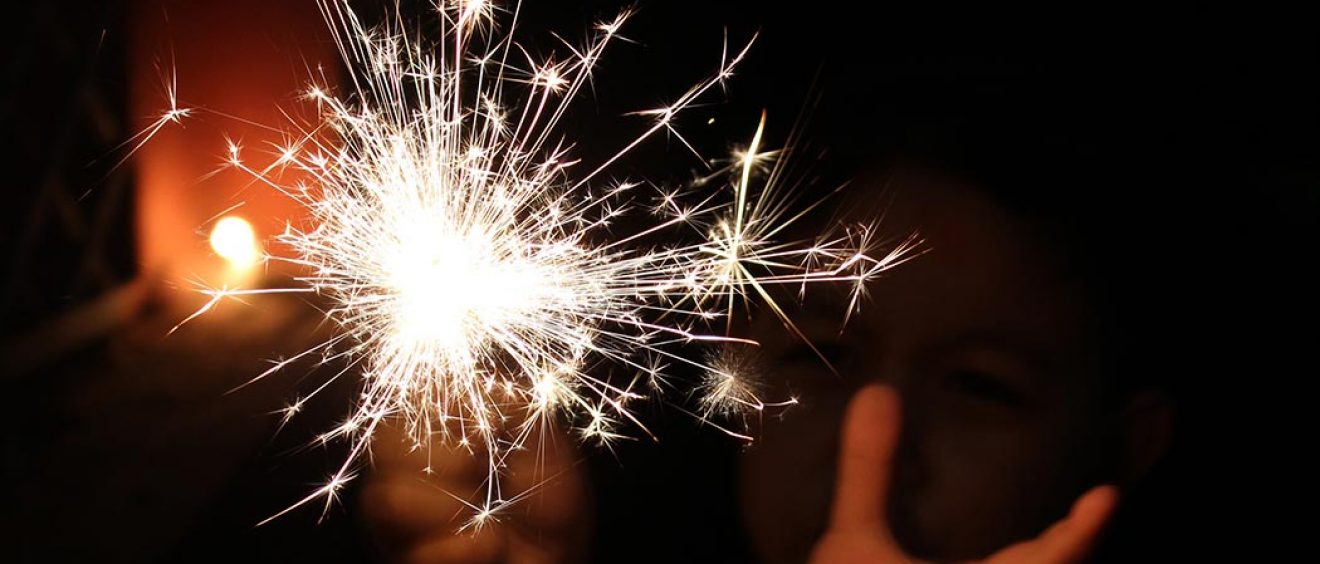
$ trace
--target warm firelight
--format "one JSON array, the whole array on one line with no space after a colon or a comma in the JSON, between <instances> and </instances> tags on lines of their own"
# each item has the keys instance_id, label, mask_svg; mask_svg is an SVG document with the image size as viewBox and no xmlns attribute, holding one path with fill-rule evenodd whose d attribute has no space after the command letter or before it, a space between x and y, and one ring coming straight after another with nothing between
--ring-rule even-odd
<instances>
[{"instance_id":1,"label":"warm firelight","mask_svg":"<svg viewBox=\"0 0 1320 564\"><path fill-rule=\"evenodd\" d=\"M249 222L237 216L226 216L217 221L210 234L210 244L215 253L226 260L233 270L245 270L257 263L261 255L260 245L253 228Z\"/></svg>"},{"instance_id":2,"label":"warm firelight","mask_svg":"<svg viewBox=\"0 0 1320 564\"><path fill-rule=\"evenodd\" d=\"M316 117L319 109L299 96L312 84L333 91L338 68L320 63L337 60L313 2L142 0L133 3L131 114L140 117L134 128L147 128L168 115L172 116L129 160L136 173L138 263L144 273L189 290L196 283L253 287L266 283L257 279L297 274L287 263L264 264L262 258L279 251L278 242L265 238L304 217L299 204L277 191L251 185L251 177L226 163L229 142L245 147L244 164L262 170L280 157L266 149L289 141L280 130ZM170 299L191 310L204 296L187 291L170 293ZM298 182L299 170L282 171L283 181ZM241 208L241 219L225 211ZM185 114L167 114L177 108Z\"/></svg>"}]
</instances>

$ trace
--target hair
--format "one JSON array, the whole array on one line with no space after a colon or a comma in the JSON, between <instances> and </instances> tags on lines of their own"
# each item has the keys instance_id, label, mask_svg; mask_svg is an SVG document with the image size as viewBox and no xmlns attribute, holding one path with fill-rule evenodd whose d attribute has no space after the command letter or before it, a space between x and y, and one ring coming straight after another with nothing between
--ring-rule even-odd
<instances>
[{"instance_id":1,"label":"hair","mask_svg":"<svg viewBox=\"0 0 1320 564\"><path fill-rule=\"evenodd\" d=\"M1053 253L1062 272L1084 289L1100 344L1102 370L1114 391L1124 394L1154 387L1173 393L1179 382L1173 364L1182 360L1181 349L1192 342L1190 328L1179 325L1186 307L1180 287L1195 283L1185 262L1200 230L1188 230L1178 202L1192 179L1178 176L1172 162L1161 162L1160 146L1142 141L1146 132L1095 116L1066 115L1055 105L1020 99L980 105L945 115L873 120L864 143L848 143L850 149L840 159L853 177L872 176L895 164L919 165L967 181L1013 215L1028 223Z\"/></svg>"}]
</instances>

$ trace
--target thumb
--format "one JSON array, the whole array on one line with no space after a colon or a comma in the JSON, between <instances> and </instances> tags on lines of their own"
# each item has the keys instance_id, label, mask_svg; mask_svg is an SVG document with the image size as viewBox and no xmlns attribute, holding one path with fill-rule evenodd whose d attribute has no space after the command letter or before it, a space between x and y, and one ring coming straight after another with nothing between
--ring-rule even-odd
<instances>
[{"instance_id":1,"label":"thumb","mask_svg":"<svg viewBox=\"0 0 1320 564\"><path fill-rule=\"evenodd\" d=\"M834 503L831 518L831 528L835 530L865 528L878 529L888 534L886 507L892 472L891 468L900 428L900 410L898 397L892 389L881 385L870 385L857 392L851 401L846 413L843 426Z\"/></svg>"},{"instance_id":2,"label":"thumb","mask_svg":"<svg viewBox=\"0 0 1320 564\"><path fill-rule=\"evenodd\" d=\"M1113 514L1118 500L1118 490L1113 486L1099 486L1088 491L1075 502L1068 516L1056 523L1035 539L1013 545L995 554L987 561L991 564L1019 564L1025 562L1049 564L1062 564L1086 561L1100 537L1104 527Z\"/></svg>"}]
</instances>

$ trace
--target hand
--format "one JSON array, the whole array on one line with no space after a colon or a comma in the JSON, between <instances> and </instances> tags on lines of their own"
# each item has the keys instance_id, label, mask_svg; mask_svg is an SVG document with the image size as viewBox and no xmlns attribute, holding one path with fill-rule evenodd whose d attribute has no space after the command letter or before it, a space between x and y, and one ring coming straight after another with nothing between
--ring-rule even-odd
<instances>
[{"instance_id":1,"label":"hand","mask_svg":"<svg viewBox=\"0 0 1320 564\"><path fill-rule=\"evenodd\" d=\"M899 401L893 390L874 384L859 391L851 402L844 420L835 497L828 529L814 549L811 560L813 564L896 562L916 562L914 558L904 553L888 527L886 511L894 454L899 437L900 417ZM1075 502L1068 516L1033 539L1009 546L985 559L989 564L1047 564L1080 562L1087 558L1117 502L1117 489L1111 486L1099 486L1088 491Z\"/></svg>"},{"instance_id":2,"label":"hand","mask_svg":"<svg viewBox=\"0 0 1320 564\"><path fill-rule=\"evenodd\" d=\"M387 425L378 434L373 445L374 468L362 495L363 512L368 526L389 561L414 563L473 562L546 563L584 561L592 518L584 474L577 465L577 452L572 440L554 428L529 438L527 451L510 454L500 485L508 497L532 489L532 493L499 513L496 520L486 522L481 527L458 530L474 516L474 510L457 498L476 504L484 497L487 464L485 454L437 442L414 450L401 430ZM426 474L422 470L429 467L435 470Z\"/></svg>"}]
</instances>

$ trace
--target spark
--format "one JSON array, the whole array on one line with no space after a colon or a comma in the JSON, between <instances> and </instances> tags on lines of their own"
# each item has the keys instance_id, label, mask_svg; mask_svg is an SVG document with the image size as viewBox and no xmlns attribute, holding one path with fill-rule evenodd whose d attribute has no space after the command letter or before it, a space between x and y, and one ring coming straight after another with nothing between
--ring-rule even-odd
<instances>
[{"instance_id":1,"label":"spark","mask_svg":"<svg viewBox=\"0 0 1320 564\"><path fill-rule=\"evenodd\" d=\"M536 427L555 417L574 427L583 439L607 446L627 437L626 426L648 433L629 406L648 398L633 389L639 385L658 393L677 384L668 374L675 365L706 372L701 420L779 405L759 400L751 375L729 361L685 353L686 348L749 342L731 335L729 326L739 306L755 299L792 325L769 291L771 286L831 282L851 283L858 294L865 283L904 259L905 251L874 257L875 245L864 228L804 243L783 240L785 230L802 216L791 192L775 190L783 153L763 149L766 118L763 113L749 145L712 174L682 189L659 189L652 205L637 195L647 184L628 180L605 183L599 177L647 139L670 134L696 152L678 133L678 115L722 87L751 45L732 52L726 47L717 69L666 106L631 113L652 121L635 139L582 174L558 126L631 12L595 25L594 34L566 58L537 60L497 29L495 4L481 0L438 3L441 40L430 43L395 15L380 28L366 29L345 0L317 0L349 72L346 92L312 84L301 97L320 111L320 123L294 126L268 168L247 165L239 142L229 141L225 163L304 206L310 218L276 236L292 253L264 258L300 266L299 287L268 289L207 289L210 300L184 324L229 298L276 292L315 292L331 303L324 314L341 329L335 337L256 376L263 379L297 358L320 354L324 362L345 359L362 384L353 414L317 440L347 442L348 456L326 484L272 518L321 499L328 505L357 472L382 419L398 420L418 449L437 440L487 458L484 500L472 504L471 527L490 522L521 496L503 497L499 481L508 454L523 449ZM284 185L278 173L288 167L311 174L307 184ZM324 386L279 411L286 422Z\"/></svg>"},{"instance_id":2,"label":"spark","mask_svg":"<svg viewBox=\"0 0 1320 564\"><path fill-rule=\"evenodd\" d=\"M111 154L122 151L121 155L109 170L113 171L122 166L170 124L182 124L187 119L194 115L195 108L180 106L177 84L177 76L171 68L170 74L162 80L162 89L168 102L168 108L155 117L152 123L110 150ZM80 197L80 199L91 193L90 189ZM158 63L157 70L161 70Z\"/></svg>"}]
</instances>

